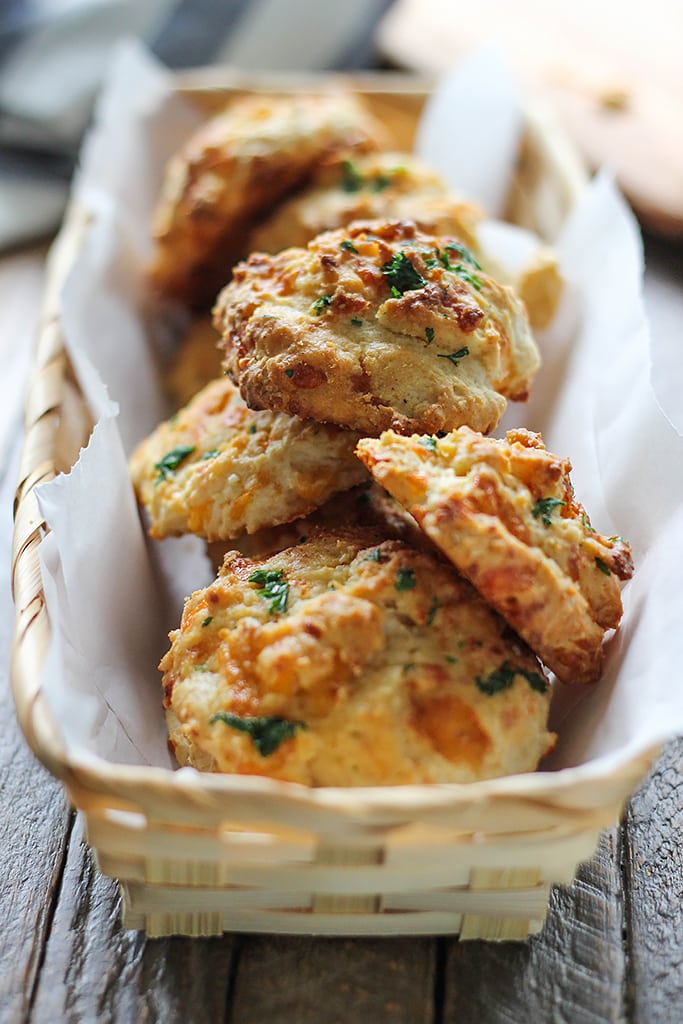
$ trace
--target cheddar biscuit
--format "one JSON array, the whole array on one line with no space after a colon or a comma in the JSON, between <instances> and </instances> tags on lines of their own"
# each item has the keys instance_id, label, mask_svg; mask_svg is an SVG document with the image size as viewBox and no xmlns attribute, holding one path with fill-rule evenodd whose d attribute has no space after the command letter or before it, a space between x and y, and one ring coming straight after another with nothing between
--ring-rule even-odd
<instances>
[{"instance_id":1,"label":"cheddar biscuit","mask_svg":"<svg viewBox=\"0 0 683 1024\"><path fill-rule=\"evenodd\" d=\"M171 647L161 662L166 707L172 714L172 743L181 762L214 771L261 775L316 786L351 786L473 781L533 769L554 741L546 726L550 689L540 667L526 647L450 566L397 540L384 541L373 529L326 531L268 558L255 561L230 552L216 581L187 600L179 630L171 634Z\"/></svg>"},{"instance_id":2,"label":"cheddar biscuit","mask_svg":"<svg viewBox=\"0 0 683 1024\"><path fill-rule=\"evenodd\" d=\"M233 102L227 109L204 124L169 162L153 221L155 253L150 270L151 283L163 294L196 307L213 301L219 287L227 281L232 264L243 252L245 239L255 217L269 210L284 195L305 181L319 161L336 151L359 152L373 148L383 138L383 130L352 96L333 93L317 95L244 97Z\"/></svg>"},{"instance_id":3,"label":"cheddar biscuit","mask_svg":"<svg viewBox=\"0 0 683 1024\"><path fill-rule=\"evenodd\" d=\"M444 431L465 424L486 432L496 425L509 399L525 399L540 360L522 305L510 290L486 275L464 245L455 238L426 235L408 221L369 221L317 236L306 249L292 248L275 255L255 254L234 269L233 281L221 292L213 321L223 337L226 368L250 407L270 409L341 425L373 436L390 427L403 433Z\"/></svg>"},{"instance_id":4,"label":"cheddar biscuit","mask_svg":"<svg viewBox=\"0 0 683 1024\"><path fill-rule=\"evenodd\" d=\"M164 378L164 385L175 409L185 405L207 384L221 375L221 357L217 346L219 338L209 317L195 319L173 356Z\"/></svg>"},{"instance_id":5,"label":"cheddar biscuit","mask_svg":"<svg viewBox=\"0 0 683 1024\"><path fill-rule=\"evenodd\" d=\"M507 432L505 440L490 439L463 427L442 438L420 436L402 437L392 432L359 441L358 454L377 480L406 507L436 544L558 677L565 682L592 682L600 675L603 657L602 642L605 630L618 627L623 612L618 581L632 576L630 548L620 537L606 538L595 532L582 506L575 500L569 476L571 462L546 451L540 435L520 429Z\"/></svg>"},{"instance_id":6,"label":"cheddar biscuit","mask_svg":"<svg viewBox=\"0 0 683 1024\"><path fill-rule=\"evenodd\" d=\"M206 386L183 410L161 425L137 448L130 461L130 471L139 501L149 513L151 536L158 538L190 532L211 541L232 538L306 515L337 491L352 487L368 475L353 453L357 435L335 427L298 419L281 413L253 412L245 406L233 384L224 376Z\"/></svg>"},{"instance_id":7,"label":"cheddar biscuit","mask_svg":"<svg viewBox=\"0 0 683 1024\"><path fill-rule=\"evenodd\" d=\"M248 245L249 251L277 252L284 248L306 246L310 240L322 232L342 227L355 220L382 219L411 219L424 232L439 235L456 235L473 253L478 254L476 228L483 215L482 210L472 203L451 195L442 179L414 156L403 153L389 152L363 155L353 159L337 157L322 164L302 191L281 203L271 215L251 233Z\"/></svg>"}]
</instances>

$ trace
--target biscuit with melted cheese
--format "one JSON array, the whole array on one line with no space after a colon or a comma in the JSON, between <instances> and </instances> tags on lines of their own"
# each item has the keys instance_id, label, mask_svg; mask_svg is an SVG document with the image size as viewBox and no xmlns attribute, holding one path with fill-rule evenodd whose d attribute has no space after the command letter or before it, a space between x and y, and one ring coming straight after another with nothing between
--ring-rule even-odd
<instances>
[{"instance_id":1,"label":"biscuit with melted cheese","mask_svg":"<svg viewBox=\"0 0 683 1024\"><path fill-rule=\"evenodd\" d=\"M333 94L249 97L235 100L227 109L204 124L169 162L153 220L155 255L149 272L153 286L164 295L196 307L212 302L220 286L227 282L232 264L243 253L246 235L256 217L272 208L286 193L304 183L319 161L337 151L362 152L374 148L383 138L383 129L351 95Z\"/></svg>"},{"instance_id":2,"label":"biscuit with melted cheese","mask_svg":"<svg viewBox=\"0 0 683 1024\"><path fill-rule=\"evenodd\" d=\"M166 708L171 712L172 742L181 762L206 770L266 776L314 786L356 786L470 781L532 770L554 741L546 725L551 690L534 656L464 580L443 561L367 529L326 532L268 558L254 561L230 552L216 581L187 600L179 629L171 634L171 647L161 662Z\"/></svg>"},{"instance_id":3,"label":"biscuit with melted cheese","mask_svg":"<svg viewBox=\"0 0 683 1024\"><path fill-rule=\"evenodd\" d=\"M520 429L507 432L505 440L489 439L464 427L441 438L420 436L404 437L388 431L378 439L362 439L357 452L377 481L402 503L436 544L563 682L590 683L599 677L603 660L604 631L618 626L623 611L618 580L629 579L633 570L629 546L619 537L603 537L593 529L583 508L574 497L569 475L572 464L546 450L539 435Z\"/></svg>"},{"instance_id":4,"label":"biscuit with melted cheese","mask_svg":"<svg viewBox=\"0 0 683 1024\"><path fill-rule=\"evenodd\" d=\"M484 212L472 203L451 195L440 177L415 157L404 153L389 152L364 155L352 160L339 157L320 166L306 188L278 206L274 213L253 231L248 242L249 251L277 252L288 247L304 247L316 236L325 231L343 227L354 220L383 219L411 219L423 231L430 234L456 236L473 252L479 256L476 229Z\"/></svg>"},{"instance_id":5,"label":"biscuit with melted cheese","mask_svg":"<svg viewBox=\"0 0 683 1024\"><path fill-rule=\"evenodd\" d=\"M221 375L221 355L217 347L219 338L209 317L203 317L195 320L181 341L170 362L164 378L164 387L175 408L180 408L185 405L207 384Z\"/></svg>"},{"instance_id":6,"label":"biscuit with melted cheese","mask_svg":"<svg viewBox=\"0 0 683 1024\"><path fill-rule=\"evenodd\" d=\"M250 407L270 409L341 425L373 436L390 427L403 433L445 431L464 424L485 432L495 427L509 399L525 400L540 360L522 305L511 290L487 276L462 244L455 238L426 235L411 222L367 221L318 236L304 249L292 248L275 255L255 254L234 269L233 281L220 294L213 321L223 337L226 368Z\"/></svg>"},{"instance_id":7,"label":"biscuit with melted cheese","mask_svg":"<svg viewBox=\"0 0 683 1024\"><path fill-rule=\"evenodd\" d=\"M356 433L270 411L254 412L246 407L234 385L224 376L206 386L185 408L159 427L138 446L130 461L130 471L138 498L149 514L151 536L158 538L192 532L211 541L233 538L306 515L338 491L350 488L368 476L354 455Z\"/></svg>"}]
</instances>

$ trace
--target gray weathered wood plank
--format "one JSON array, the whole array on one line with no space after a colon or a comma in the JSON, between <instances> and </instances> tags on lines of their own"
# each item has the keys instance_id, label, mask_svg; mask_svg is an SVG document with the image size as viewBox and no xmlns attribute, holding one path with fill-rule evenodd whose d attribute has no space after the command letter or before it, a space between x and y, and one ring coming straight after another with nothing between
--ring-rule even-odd
<instances>
[{"instance_id":1,"label":"gray weathered wood plank","mask_svg":"<svg viewBox=\"0 0 683 1024\"><path fill-rule=\"evenodd\" d=\"M535 1024L562 1022L569 1024L615 1024L624 1020L622 991L625 977L625 960L622 942L622 898L619 862L619 830L615 828L603 836L595 857L581 868L572 887L553 889L545 926L542 932L523 943L450 943L445 967L443 1024L472 1020L480 1024L517 1024L521 1021L531 1021Z\"/></svg>"},{"instance_id":2,"label":"gray weathered wood plank","mask_svg":"<svg viewBox=\"0 0 683 1024\"><path fill-rule=\"evenodd\" d=\"M434 1020L434 977L436 940L423 938L355 939L247 936L242 938L228 1024L263 1024L268 1021L295 1024L429 1024Z\"/></svg>"},{"instance_id":3,"label":"gray weathered wood plank","mask_svg":"<svg viewBox=\"0 0 683 1024\"><path fill-rule=\"evenodd\" d=\"M135 1024L154 1021L214 1024L223 1020L231 970L234 940L229 936L212 939L173 938L149 941L142 933L123 930L120 924L120 899L116 883L99 873L85 844L79 818L72 832L59 898L47 944L31 1017L31 1024L51 1024L62 1020L84 1024Z\"/></svg>"},{"instance_id":4,"label":"gray weathered wood plank","mask_svg":"<svg viewBox=\"0 0 683 1024\"><path fill-rule=\"evenodd\" d=\"M626 921L629 956L627 997L633 1024L667 1024L683 1020L683 739L668 745L649 778L632 799L625 821L624 867L626 882Z\"/></svg>"}]
</instances>

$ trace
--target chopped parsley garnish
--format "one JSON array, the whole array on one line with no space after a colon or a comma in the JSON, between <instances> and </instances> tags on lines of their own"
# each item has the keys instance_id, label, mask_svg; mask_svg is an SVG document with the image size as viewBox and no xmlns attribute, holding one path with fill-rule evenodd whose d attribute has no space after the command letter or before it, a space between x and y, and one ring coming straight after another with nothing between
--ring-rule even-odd
<instances>
[{"instance_id":1,"label":"chopped parsley garnish","mask_svg":"<svg viewBox=\"0 0 683 1024\"><path fill-rule=\"evenodd\" d=\"M370 186L373 192L378 192L382 191L391 185L391 178L384 174L378 173L375 177L370 180Z\"/></svg>"},{"instance_id":2,"label":"chopped parsley garnish","mask_svg":"<svg viewBox=\"0 0 683 1024\"><path fill-rule=\"evenodd\" d=\"M340 244L340 248L343 250L358 254L358 250L352 242L348 239L344 239Z\"/></svg>"},{"instance_id":3,"label":"chopped parsley garnish","mask_svg":"<svg viewBox=\"0 0 683 1024\"><path fill-rule=\"evenodd\" d=\"M276 316L269 314L262 314L260 319L267 320L276 320L277 318Z\"/></svg>"},{"instance_id":4,"label":"chopped parsley garnish","mask_svg":"<svg viewBox=\"0 0 683 1024\"><path fill-rule=\"evenodd\" d=\"M457 366L460 360L469 354L469 348L466 346L453 353L443 354L438 354L437 358L447 359L455 366Z\"/></svg>"},{"instance_id":5,"label":"chopped parsley garnish","mask_svg":"<svg viewBox=\"0 0 683 1024\"><path fill-rule=\"evenodd\" d=\"M203 461L212 459L218 456L220 450L216 449L210 449L203 455L202 459Z\"/></svg>"},{"instance_id":6,"label":"chopped parsley garnish","mask_svg":"<svg viewBox=\"0 0 683 1024\"><path fill-rule=\"evenodd\" d=\"M207 616L201 623L202 627L207 627L213 620L213 616Z\"/></svg>"},{"instance_id":7,"label":"chopped parsley garnish","mask_svg":"<svg viewBox=\"0 0 683 1024\"><path fill-rule=\"evenodd\" d=\"M417 583L415 575L415 571L411 568L399 568L395 584L395 589L398 591L405 591L414 589Z\"/></svg>"},{"instance_id":8,"label":"chopped parsley garnish","mask_svg":"<svg viewBox=\"0 0 683 1024\"><path fill-rule=\"evenodd\" d=\"M313 304L313 309L318 317L323 313L325 309L331 305L332 299L331 294L324 294L317 299Z\"/></svg>"},{"instance_id":9,"label":"chopped parsley garnish","mask_svg":"<svg viewBox=\"0 0 683 1024\"><path fill-rule=\"evenodd\" d=\"M591 533L595 533L596 532L590 523L586 514L584 510L581 515L581 521L584 529Z\"/></svg>"},{"instance_id":10,"label":"chopped parsley garnish","mask_svg":"<svg viewBox=\"0 0 683 1024\"><path fill-rule=\"evenodd\" d=\"M539 673L511 665L509 661L505 661L496 669L483 678L479 676L475 677L475 682L478 688L487 695L492 696L512 687L515 675L520 675L526 679L531 688L541 693L545 693L548 688L548 684L544 677Z\"/></svg>"},{"instance_id":11,"label":"chopped parsley garnish","mask_svg":"<svg viewBox=\"0 0 683 1024\"><path fill-rule=\"evenodd\" d=\"M365 560L371 560L376 562L380 562L381 553L379 548L375 548L371 554L367 556Z\"/></svg>"},{"instance_id":12,"label":"chopped parsley garnish","mask_svg":"<svg viewBox=\"0 0 683 1024\"><path fill-rule=\"evenodd\" d=\"M459 257L467 262L476 269L481 270L482 268L480 264L470 250L460 243L456 242L450 242L445 247L446 251L457 253Z\"/></svg>"},{"instance_id":13,"label":"chopped parsley garnish","mask_svg":"<svg viewBox=\"0 0 683 1024\"><path fill-rule=\"evenodd\" d=\"M607 576L611 576L611 569L603 559L596 555L595 559L595 563L598 569Z\"/></svg>"},{"instance_id":14,"label":"chopped parsley garnish","mask_svg":"<svg viewBox=\"0 0 683 1024\"><path fill-rule=\"evenodd\" d=\"M429 344L434 340L435 333L434 328L430 327L425 327L425 336Z\"/></svg>"},{"instance_id":15,"label":"chopped parsley garnish","mask_svg":"<svg viewBox=\"0 0 683 1024\"><path fill-rule=\"evenodd\" d=\"M257 428L255 423L252 423L249 428L248 431L249 434L252 435L255 433Z\"/></svg>"},{"instance_id":16,"label":"chopped parsley garnish","mask_svg":"<svg viewBox=\"0 0 683 1024\"><path fill-rule=\"evenodd\" d=\"M294 373L294 369L290 368L284 370L284 372L287 377L291 379L293 377Z\"/></svg>"},{"instance_id":17,"label":"chopped parsley garnish","mask_svg":"<svg viewBox=\"0 0 683 1024\"><path fill-rule=\"evenodd\" d=\"M166 453L159 462L155 463L153 468L157 471L156 483L166 480L172 475L181 462L195 451L195 446L181 445Z\"/></svg>"},{"instance_id":18,"label":"chopped parsley garnish","mask_svg":"<svg viewBox=\"0 0 683 1024\"><path fill-rule=\"evenodd\" d=\"M433 452L437 452L437 438L430 436L422 436L419 440L419 444L429 451Z\"/></svg>"},{"instance_id":19,"label":"chopped parsley garnish","mask_svg":"<svg viewBox=\"0 0 683 1024\"><path fill-rule=\"evenodd\" d=\"M352 318L350 323L354 326L362 326L363 324L363 320L359 318Z\"/></svg>"},{"instance_id":20,"label":"chopped parsley garnish","mask_svg":"<svg viewBox=\"0 0 683 1024\"><path fill-rule=\"evenodd\" d=\"M418 273L410 259L402 252L394 254L391 261L384 264L382 271L387 278L393 297L400 297L404 292L419 289L427 284L426 280Z\"/></svg>"},{"instance_id":21,"label":"chopped parsley garnish","mask_svg":"<svg viewBox=\"0 0 683 1024\"><path fill-rule=\"evenodd\" d=\"M289 584L284 578L283 570L257 570L248 577L248 582L258 584L257 593L266 600L270 602L269 610L270 614L286 611L289 589Z\"/></svg>"},{"instance_id":22,"label":"chopped parsley garnish","mask_svg":"<svg viewBox=\"0 0 683 1024\"><path fill-rule=\"evenodd\" d=\"M410 671L416 668L416 663L412 662L404 665L403 668L404 671Z\"/></svg>"},{"instance_id":23,"label":"chopped parsley garnish","mask_svg":"<svg viewBox=\"0 0 683 1024\"><path fill-rule=\"evenodd\" d=\"M450 664L456 664L458 659L451 655L446 655L445 658L446 662Z\"/></svg>"},{"instance_id":24,"label":"chopped parsley garnish","mask_svg":"<svg viewBox=\"0 0 683 1024\"><path fill-rule=\"evenodd\" d=\"M275 751L283 741L294 736L298 728L308 728L303 721L288 720L278 716L243 717L227 712L219 712L209 717L209 725L219 721L239 731L246 733L250 737L255 748L262 757L267 757Z\"/></svg>"},{"instance_id":25,"label":"chopped parsley garnish","mask_svg":"<svg viewBox=\"0 0 683 1024\"><path fill-rule=\"evenodd\" d=\"M429 626L433 625L437 611L439 606L437 597L433 594L427 616L427 620L426 621Z\"/></svg>"},{"instance_id":26,"label":"chopped parsley garnish","mask_svg":"<svg viewBox=\"0 0 683 1024\"><path fill-rule=\"evenodd\" d=\"M547 527L551 526L551 515L554 509L565 504L563 500L551 497L538 499L532 507L531 511L534 518L541 518L543 524Z\"/></svg>"},{"instance_id":27,"label":"chopped parsley garnish","mask_svg":"<svg viewBox=\"0 0 683 1024\"><path fill-rule=\"evenodd\" d=\"M356 166L351 160L345 160L342 165L342 176L341 187L344 192L355 192L360 190L363 185L363 179Z\"/></svg>"}]
</instances>

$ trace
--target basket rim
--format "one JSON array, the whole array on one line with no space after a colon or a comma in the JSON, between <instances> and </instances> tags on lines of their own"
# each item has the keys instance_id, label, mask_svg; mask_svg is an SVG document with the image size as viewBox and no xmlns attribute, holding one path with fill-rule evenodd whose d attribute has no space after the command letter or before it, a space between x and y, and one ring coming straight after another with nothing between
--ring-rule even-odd
<instances>
[{"instance_id":1,"label":"basket rim","mask_svg":"<svg viewBox=\"0 0 683 1024\"><path fill-rule=\"evenodd\" d=\"M561 807L564 813L610 807L616 812L656 757L660 744L616 758L605 778L612 784L585 801L586 784L595 782L595 761L558 771L529 773L463 784L452 783L381 787L314 788L257 776L234 776L144 765L117 764L88 752L70 751L42 688L42 673L51 638L40 567L40 543L47 526L39 513L34 487L57 474L53 424L59 415L67 357L60 319L60 292L91 224L92 212L72 199L62 227L49 254L47 286L40 316L33 372L26 397L22 467L16 493L12 562L12 586L15 603L15 625L10 674L18 719L30 748L54 775L62 779L70 790L106 791L127 801L135 787L150 786L157 791L213 801L250 793L258 801L280 800L295 806L359 821L374 817L469 808L499 800ZM253 89L282 89L285 81L300 87L333 82L352 83L361 94L365 89L392 94L426 94L431 80L411 74L311 75L256 76L211 68L174 75L177 90L182 94ZM566 139L540 105L531 102L524 110L525 125L534 143L544 146L552 166L565 172L563 184L571 206L579 199L588 177ZM57 378L46 397L41 386L49 367ZM35 448L35 432L40 432L43 444Z\"/></svg>"}]
</instances>

